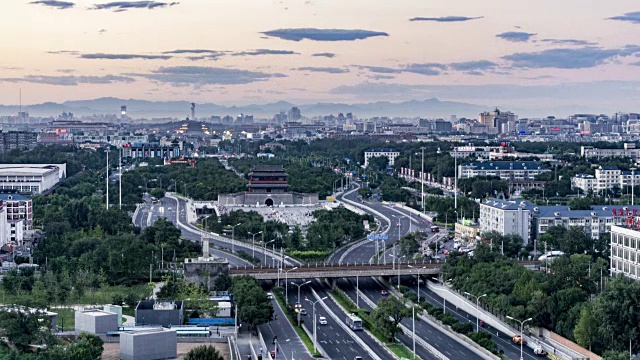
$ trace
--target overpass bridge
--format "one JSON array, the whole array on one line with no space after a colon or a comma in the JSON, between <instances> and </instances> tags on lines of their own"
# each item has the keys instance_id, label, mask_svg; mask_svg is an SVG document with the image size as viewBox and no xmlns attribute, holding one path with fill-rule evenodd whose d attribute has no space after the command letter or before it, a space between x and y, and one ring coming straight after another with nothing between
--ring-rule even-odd
<instances>
[{"instance_id":1,"label":"overpass bridge","mask_svg":"<svg viewBox=\"0 0 640 360\"><path fill-rule=\"evenodd\" d=\"M238 267L229 266L229 273L231 277L248 275L254 277L259 280L275 280L285 277L285 272L288 279L336 278L353 277L399 276L412 275L439 275L443 262L432 262L422 262L395 264L371 264L364 263L338 264L326 263L312 264L305 264L298 267L286 267L282 268L274 267L252 267L250 266ZM536 268L539 262L533 261L520 261L521 265L531 268Z\"/></svg>"},{"instance_id":2,"label":"overpass bridge","mask_svg":"<svg viewBox=\"0 0 640 360\"><path fill-rule=\"evenodd\" d=\"M385 276L410 275L434 275L439 273L442 264L434 262L432 263L426 263L410 264L411 268L405 263L398 265L389 264L385 265L353 264L322 264L301 266L296 268L292 267L286 267L282 269L270 267L229 267L229 272L230 276L239 276L248 275L254 277L259 280L274 280L285 277L285 271L288 279L334 278L354 277L358 276L362 277Z\"/></svg>"}]
</instances>

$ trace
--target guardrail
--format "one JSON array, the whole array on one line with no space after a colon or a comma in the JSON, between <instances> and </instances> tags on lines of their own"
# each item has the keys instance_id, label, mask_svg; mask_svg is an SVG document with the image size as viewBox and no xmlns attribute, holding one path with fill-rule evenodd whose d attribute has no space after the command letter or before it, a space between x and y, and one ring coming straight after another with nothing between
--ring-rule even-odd
<instances>
[{"instance_id":1,"label":"guardrail","mask_svg":"<svg viewBox=\"0 0 640 360\"><path fill-rule=\"evenodd\" d=\"M436 357L438 359L445 360L449 360L449 358L443 354L438 350L421 338L416 336L414 336L415 341ZM358 288L358 296L364 300L372 309L376 309L377 305L362 292ZM401 323L400 326L405 334L412 332Z\"/></svg>"}]
</instances>

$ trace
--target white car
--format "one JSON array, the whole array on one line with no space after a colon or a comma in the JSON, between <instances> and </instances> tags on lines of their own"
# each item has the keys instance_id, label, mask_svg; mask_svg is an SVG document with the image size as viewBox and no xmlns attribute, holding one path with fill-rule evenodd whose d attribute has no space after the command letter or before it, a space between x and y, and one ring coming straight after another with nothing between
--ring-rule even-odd
<instances>
[{"instance_id":1,"label":"white car","mask_svg":"<svg viewBox=\"0 0 640 360\"><path fill-rule=\"evenodd\" d=\"M273 299L274 298L272 293L270 292L269 291L266 295L269 300Z\"/></svg>"},{"instance_id":2,"label":"white car","mask_svg":"<svg viewBox=\"0 0 640 360\"><path fill-rule=\"evenodd\" d=\"M319 319L319 324L322 325L327 325L328 322L327 321L326 317L322 316L320 316Z\"/></svg>"}]
</instances>

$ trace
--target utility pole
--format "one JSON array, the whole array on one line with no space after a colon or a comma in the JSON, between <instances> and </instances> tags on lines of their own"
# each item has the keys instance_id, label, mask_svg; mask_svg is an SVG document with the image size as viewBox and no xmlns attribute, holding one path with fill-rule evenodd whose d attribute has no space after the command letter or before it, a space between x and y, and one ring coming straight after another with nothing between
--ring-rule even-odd
<instances>
[{"instance_id":1,"label":"utility pole","mask_svg":"<svg viewBox=\"0 0 640 360\"><path fill-rule=\"evenodd\" d=\"M631 168L632 178L632 192L631 205L634 206L634 195L635 177L635 172L636 168Z\"/></svg>"},{"instance_id":2,"label":"utility pole","mask_svg":"<svg viewBox=\"0 0 640 360\"><path fill-rule=\"evenodd\" d=\"M457 209L457 183L458 176L457 161L457 147L454 147L454 209L458 210Z\"/></svg>"},{"instance_id":3,"label":"utility pole","mask_svg":"<svg viewBox=\"0 0 640 360\"><path fill-rule=\"evenodd\" d=\"M121 147L119 154L119 199L119 207L121 210L122 206L122 149Z\"/></svg>"},{"instance_id":4,"label":"utility pole","mask_svg":"<svg viewBox=\"0 0 640 360\"><path fill-rule=\"evenodd\" d=\"M420 176L421 184L421 205L423 213L425 213L424 192L424 147L421 148L422 154L421 174Z\"/></svg>"},{"instance_id":5,"label":"utility pole","mask_svg":"<svg viewBox=\"0 0 640 360\"><path fill-rule=\"evenodd\" d=\"M106 208L108 211L109 207L109 151L110 151L109 147L107 147L106 152Z\"/></svg>"}]
</instances>

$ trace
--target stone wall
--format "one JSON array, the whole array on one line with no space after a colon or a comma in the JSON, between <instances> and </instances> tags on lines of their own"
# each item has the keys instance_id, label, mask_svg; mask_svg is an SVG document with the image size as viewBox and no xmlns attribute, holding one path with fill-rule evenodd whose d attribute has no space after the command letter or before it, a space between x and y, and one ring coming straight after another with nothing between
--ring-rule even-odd
<instances>
[{"instance_id":1,"label":"stone wall","mask_svg":"<svg viewBox=\"0 0 640 360\"><path fill-rule=\"evenodd\" d=\"M257 193L241 192L243 193L225 194L220 194L218 197L218 204L225 206L280 206L303 205L315 205L319 203L319 199L317 193L297 193L293 192L289 193Z\"/></svg>"}]
</instances>

